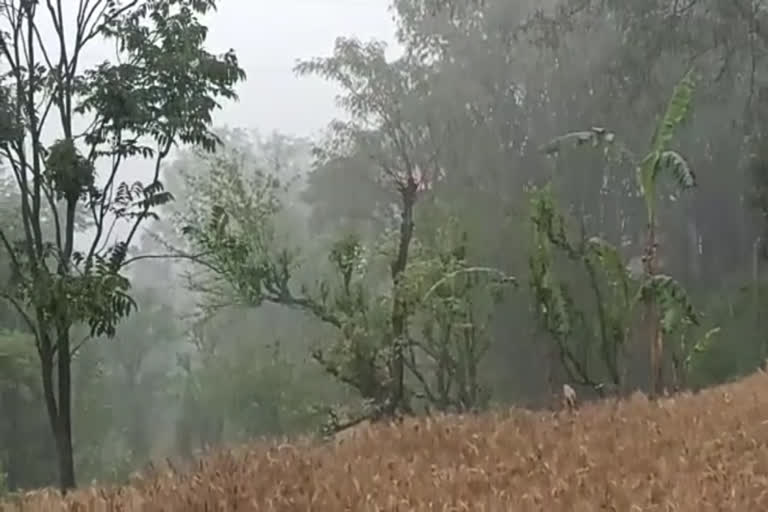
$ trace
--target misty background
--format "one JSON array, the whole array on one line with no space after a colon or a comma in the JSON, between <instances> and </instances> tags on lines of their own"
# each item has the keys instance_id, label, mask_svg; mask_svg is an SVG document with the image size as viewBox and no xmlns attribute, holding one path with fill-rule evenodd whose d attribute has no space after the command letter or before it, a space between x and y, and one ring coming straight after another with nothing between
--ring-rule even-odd
<instances>
[{"instance_id":1,"label":"misty background","mask_svg":"<svg viewBox=\"0 0 768 512\"><path fill-rule=\"evenodd\" d=\"M188 146L173 152L163 167L161 182L176 200L157 207L159 219L143 224L125 269L138 309L120 322L114 336L91 336L83 325L73 326L73 435L78 482L122 482L151 462L191 458L206 448L281 436L318 435L365 416L370 407L383 404L393 377L384 359L391 356L400 300L409 333L404 394L413 414L483 411L496 406L552 407L566 382L585 399L649 390L648 340L642 316L622 308L620 286L637 286L646 239L647 215L632 161L576 146L547 156L537 149L559 136L582 129L596 146L605 127L638 155L644 155L676 86L690 67L697 71L691 111L669 142L695 174L696 188L682 192L661 178L656 209L659 272L674 279L682 291L664 311L666 378L668 390L707 387L758 369L768 352L761 316L765 303L766 169L763 136L768 118L766 1L732 0L610 2L565 0L529 1L220 0L217 12L203 17L210 30L205 46L217 54L233 48L248 79L237 84L238 102L225 101L212 122L224 145L213 154ZM0 308L0 492L53 485L57 480L56 451L42 399L39 364L30 333L11 307ZM392 262L402 241L403 212L413 207L414 232L402 277L393 285ZM1 229L18 229L18 192L11 180L3 183ZM124 163L122 181L150 180L153 162L134 158ZM611 245L620 264L587 252L592 236ZM113 57L110 46L90 46L84 68ZM561 219L569 245L541 228L545 219ZM8 253L0 252L0 278L11 286L14 277ZM77 244L88 245L94 229L83 226ZM414 196L403 193L414 177ZM368 42L385 41L386 52ZM129 228L117 227L116 240Z\"/></svg>"}]
</instances>

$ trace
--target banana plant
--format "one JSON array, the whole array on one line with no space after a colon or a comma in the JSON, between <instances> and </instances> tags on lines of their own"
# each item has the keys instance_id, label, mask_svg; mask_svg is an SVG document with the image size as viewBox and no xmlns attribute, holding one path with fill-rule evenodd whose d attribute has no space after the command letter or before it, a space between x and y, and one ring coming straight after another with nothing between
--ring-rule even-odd
<instances>
[{"instance_id":1,"label":"banana plant","mask_svg":"<svg viewBox=\"0 0 768 512\"><path fill-rule=\"evenodd\" d=\"M649 285L642 288L648 292L644 297L649 340L651 365L650 388L652 396L657 396L663 390L663 320L658 310L659 294L667 290L681 288L676 284L671 287L672 279L658 274L657 253L658 253L656 195L660 177L669 174L680 192L696 187L696 178L685 157L671 148L671 143L677 130L689 116L695 85L693 71L689 70L675 87L663 117L657 125L647 154L640 159L610 131L603 128L592 128L588 130L569 133L558 137L541 147L540 151L548 155L556 155L566 146L601 148L606 155L614 151L620 158L630 160L635 166L637 183L644 200L647 216L646 240L643 255L643 267L644 279ZM667 286L655 286L650 283L663 283Z\"/></svg>"}]
</instances>

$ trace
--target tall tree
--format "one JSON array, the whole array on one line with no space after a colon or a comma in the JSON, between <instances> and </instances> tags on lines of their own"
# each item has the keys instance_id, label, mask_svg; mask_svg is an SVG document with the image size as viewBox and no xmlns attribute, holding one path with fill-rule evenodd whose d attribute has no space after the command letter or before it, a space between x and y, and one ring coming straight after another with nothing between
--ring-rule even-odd
<instances>
[{"instance_id":1,"label":"tall tree","mask_svg":"<svg viewBox=\"0 0 768 512\"><path fill-rule=\"evenodd\" d=\"M418 63L406 57L390 63L386 58L385 45L379 42L363 43L354 39L338 38L336 43L333 56L301 62L296 69L299 74L315 74L337 83L344 89L341 103L351 116L351 121L334 123L335 144L329 147L325 156L331 159L350 154L350 148L368 156L379 172L380 178L397 192L399 212L399 233L395 255L390 266L390 276L393 286L390 351L388 373L391 382L388 387L385 411L387 415L409 410L405 387L405 350L408 343L407 320L409 314L403 290L403 283L414 233L414 217L418 196L440 178L442 172L437 157L441 146L440 131L432 111L424 105L427 99Z\"/></svg>"},{"instance_id":2,"label":"tall tree","mask_svg":"<svg viewBox=\"0 0 768 512\"><path fill-rule=\"evenodd\" d=\"M207 28L200 19L215 9L215 0L78 0L75 15L69 20L62 0L33 1L17 0L0 4L4 26L0 40L0 59L6 72L1 79L3 121L0 152L11 167L19 193L19 209L24 231L19 240L0 230L0 237L11 258L18 285L2 294L21 313L33 335L40 360L45 404L55 440L61 488L65 491L75 486L72 441L71 329L79 323L88 323L92 335L113 335L117 321L131 312L134 304L128 293L129 281L122 273L129 249L142 223L153 215L152 208L171 199L159 179L161 166L176 143L192 143L213 151L218 141L208 128L219 98L235 98L234 85L245 77L232 50L218 57L206 49ZM120 181L125 163L134 157L151 160L155 172L148 183ZM118 55L114 62L105 61L89 69L81 69L85 51L107 40L115 43ZM90 230L81 252L75 248L78 211L88 214ZM55 37L47 43L41 35L44 26L53 25ZM43 229L44 222L53 222L55 232L49 237ZM96 167L102 163L106 170L105 180L98 180ZM45 133L54 133L55 142L45 140Z\"/></svg>"}]
</instances>

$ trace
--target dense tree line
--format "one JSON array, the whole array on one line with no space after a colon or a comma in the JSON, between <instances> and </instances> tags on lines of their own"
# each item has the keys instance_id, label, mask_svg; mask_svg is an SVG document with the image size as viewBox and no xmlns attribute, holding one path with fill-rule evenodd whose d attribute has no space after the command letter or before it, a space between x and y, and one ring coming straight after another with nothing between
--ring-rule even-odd
<instances>
[{"instance_id":1,"label":"dense tree line","mask_svg":"<svg viewBox=\"0 0 768 512\"><path fill-rule=\"evenodd\" d=\"M7 2L0 52L6 72L0 83L0 158L3 164L0 270L0 488L16 489L53 483L69 489L79 479L120 479L155 458L193 455L206 446L264 436L336 431L361 421L438 411L468 412L511 403L545 408L565 382L583 396L665 391L714 384L755 370L768 355L762 324L768 173L765 159L767 3L761 0L545 1L393 0L401 55L388 60L384 43L340 36L328 56L299 62L296 75L319 75L339 86L346 119L331 122L324 139L313 141L211 126L213 113L245 77L233 52L218 56L207 52L202 16L216 7L214 1L164 0L110 2L80 0L73 29L53 2ZM122 59L81 70L78 57L89 42L115 39ZM62 37L54 44L43 44L35 34L46 17ZM152 164L148 181L131 183L130 164L142 160Z\"/></svg>"}]
</instances>

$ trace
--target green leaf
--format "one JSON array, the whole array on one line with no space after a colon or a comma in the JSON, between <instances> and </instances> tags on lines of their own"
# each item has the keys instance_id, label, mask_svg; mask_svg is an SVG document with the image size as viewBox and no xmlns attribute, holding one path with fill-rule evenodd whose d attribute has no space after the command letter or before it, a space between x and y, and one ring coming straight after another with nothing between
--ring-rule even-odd
<instances>
[{"instance_id":1,"label":"green leaf","mask_svg":"<svg viewBox=\"0 0 768 512\"><path fill-rule=\"evenodd\" d=\"M693 70L689 70L675 87L672 95L669 101L664 115L656 130L652 144L652 152L659 154L666 150L674 135L679 126L685 121L691 110L691 104L695 86L693 74Z\"/></svg>"},{"instance_id":2,"label":"green leaf","mask_svg":"<svg viewBox=\"0 0 768 512\"><path fill-rule=\"evenodd\" d=\"M675 151L667 150L662 152L657 162L654 175L657 176L662 172L666 172L671 173L678 187L682 190L693 188L696 186L696 179L694 174L688 163L682 155Z\"/></svg>"},{"instance_id":3,"label":"green leaf","mask_svg":"<svg viewBox=\"0 0 768 512\"><path fill-rule=\"evenodd\" d=\"M700 325L699 316L682 284L670 276L662 274L657 274L645 280L638 292L638 298L644 300L652 300L659 305L663 320L662 324L665 331L669 332L683 325Z\"/></svg>"},{"instance_id":4,"label":"green leaf","mask_svg":"<svg viewBox=\"0 0 768 512\"><path fill-rule=\"evenodd\" d=\"M565 147L580 147L588 145L594 148L602 147L610 145L615 142L615 134L603 128L594 127L589 130L583 131L571 132L553 139L545 145L540 146L539 151L549 155L554 155L558 153Z\"/></svg>"}]
</instances>

